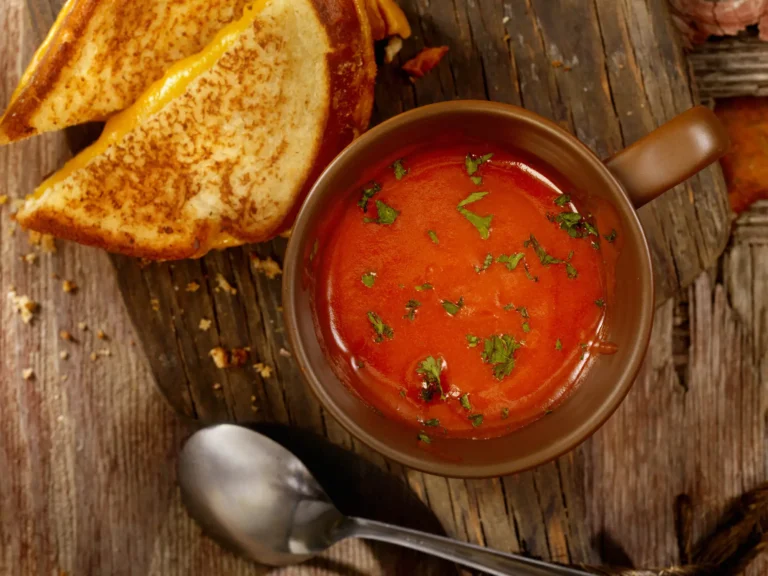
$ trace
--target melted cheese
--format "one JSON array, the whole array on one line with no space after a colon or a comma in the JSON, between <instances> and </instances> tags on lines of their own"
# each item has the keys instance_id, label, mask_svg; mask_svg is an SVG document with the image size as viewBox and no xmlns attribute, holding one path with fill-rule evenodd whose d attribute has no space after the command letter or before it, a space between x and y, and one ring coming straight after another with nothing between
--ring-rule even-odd
<instances>
[{"instance_id":1,"label":"melted cheese","mask_svg":"<svg viewBox=\"0 0 768 576\"><path fill-rule=\"evenodd\" d=\"M74 172L84 167L95 158L104 153L110 145L120 141L145 119L158 112L170 102L184 93L191 82L212 68L216 63L235 43L238 37L253 24L261 10L265 7L269 0L258 0L245 8L243 17L222 29L205 49L199 53L175 63L160 80L151 85L133 105L112 117L107 123L101 135L97 141L65 164L63 168L42 183L33 193L33 198L38 198L47 190L67 178ZM223 247L233 240L227 237L218 244Z\"/></svg>"}]
</instances>

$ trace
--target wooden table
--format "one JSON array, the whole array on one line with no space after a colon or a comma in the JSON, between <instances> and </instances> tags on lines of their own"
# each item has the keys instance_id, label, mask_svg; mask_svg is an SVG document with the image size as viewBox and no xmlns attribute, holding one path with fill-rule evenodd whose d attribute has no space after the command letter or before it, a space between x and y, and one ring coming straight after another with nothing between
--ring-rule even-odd
<instances>
[{"instance_id":1,"label":"wooden table","mask_svg":"<svg viewBox=\"0 0 768 576\"><path fill-rule=\"evenodd\" d=\"M12 233L7 205L0 220L0 291L27 295L42 305L32 324L25 326L7 305L2 308L3 331L0 335L0 535L0 573L43 574L249 574L261 571L231 556L207 540L183 512L175 485L175 455L192 425L176 417L154 389L152 371L174 404L192 416L252 418L250 394L259 395L260 416L317 430L400 478L429 506L448 534L465 540L563 562L664 565L681 561L675 530L677 497L686 493L692 506L694 540L711 529L728 500L767 478L764 413L768 347L762 334L768 306L768 226L757 214L737 230L727 254L707 272L720 250L728 214L721 196L704 194L702 204L691 203L691 192L723 185L712 169L645 211L643 221L652 236L661 292L670 295L678 284L694 283L677 298L660 303L652 343L642 372L623 406L592 439L557 461L517 476L477 481L446 479L407 470L368 451L322 414L299 382L289 360L278 354L276 283L257 275L245 282L237 273L247 252L233 251L211 256L203 265L229 274L265 312L255 325L220 330L210 337L222 341L243 331L256 340L254 348L277 368L282 381L227 374L227 397L222 401L199 386L178 386L179 358L193 359L210 344L205 341L181 352L171 328L183 329L196 304L190 302L184 319L172 292L198 264L140 267L120 259L116 275L107 254L61 242L55 255L41 254L34 264L19 259L33 250L23 233ZM662 0L516 0L455 4L436 1L405 3L417 37L403 50L406 57L425 45L450 44L449 64L413 86L394 80L395 69L384 69L377 93L378 118L437 98L484 97L522 104L560 121L603 155L610 154L691 103L691 94L680 88L686 68L668 30ZM22 69L55 14L47 2L7 0L0 5L1 102L6 103ZM438 565L425 559L417 571L393 548L349 542L310 565L274 573L297 574L348 574L443 573ZM69 148L62 135L51 135L0 150L0 192L20 197L65 160ZM128 314L157 324L139 323L149 358L144 358ZM587 43L576 22L588 22L599 33ZM207 296L222 318L227 305L215 291ZM62 292L63 278L80 285L76 294ZM212 370L202 357L186 374ZM613 110L605 122L594 126L596 110ZM285 413L269 399L285 390ZM253 248L258 255L280 251L278 244ZM148 315L154 297L162 299L158 315ZM758 560L749 573L763 574L768 564ZM60 330L69 330L77 342L61 340ZM21 376L27 367L35 372L29 380ZM108 340L96 338L97 329L105 330ZM129 296L127 309L119 296Z\"/></svg>"}]
</instances>

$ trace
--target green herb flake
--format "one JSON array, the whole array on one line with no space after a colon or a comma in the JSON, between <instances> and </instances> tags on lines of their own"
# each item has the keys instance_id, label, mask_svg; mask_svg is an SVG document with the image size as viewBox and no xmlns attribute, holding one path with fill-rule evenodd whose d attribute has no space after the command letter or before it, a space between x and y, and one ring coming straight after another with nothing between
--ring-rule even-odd
<instances>
[{"instance_id":1,"label":"green herb flake","mask_svg":"<svg viewBox=\"0 0 768 576\"><path fill-rule=\"evenodd\" d=\"M423 377L421 396L427 402L432 400L436 394L442 399L444 398L443 391L440 380L440 376L442 368L442 360L437 360L434 356L430 356L421 362L415 371Z\"/></svg>"},{"instance_id":2,"label":"green herb flake","mask_svg":"<svg viewBox=\"0 0 768 576\"><path fill-rule=\"evenodd\" d=\"M416 292L417 291L422 291L433 290L433 285L429 283L425 283L423 284L415 287Z\"/></svg>"},{"instance_id":3,"label":"green herb flake","mask_svg":"<svg viewBox=\"0 0 768 576\"><path fill-rule=\"evenodd\" d=\"M482 177L480 176L471 176L470 179L474 184L478 186L482 185L483 181Z\"/></svg>"},{"instance_id":4,"label":"green herb flake","mask_svg":"<svg viewBox=\"0 0 768 576\"><path fill-rule=\"evenodd\" d=\"M520 307L516 310L520 313L521 317L526 318L526 319L530 317L526 307Z\"/></svg>"},{"instance_id":5,"label":"green herb flake","mask_svg":"<svg viewBox=\"0 0 768 576\"><path fill-rule=\"evenodd\" d=\"M565 194L560 195L554 199L554 204L560 207L562 207L569 203L570 203L571 199L569 195Z\"/></svg>"},{"instance_id":6,"label":"green herb flake","mask_svg":"<svg viewBox=\"0 0 768 576\"><path fill-rule=\"evenodd\" d=\"M571 250L568 255L567 260L569 262L571 261L574 255L574 251L572 250Z\"/></svg>"},{"instance_id":7,"label":"green herb flake","mask_svg":"<svg viewBox=\"0 0 768 576\"><path fill-rule=\"evenodd\" d=\"M381 201L376 200L377 218L375 219L367 217L363 219L365 223L374 223L382 225L392 225L400 214L400 212Z\"/></svg>"},{"instance_id":8,"label":"green herb flake","mask_svg":"<svg viewBox=\"0 0 768 576\"><path fill-rule=\"evenodd\" d=\"M586 343L580 343L579 346L581 347L582 351L582 353L580 357L580 360L584 360L586 353L588 349L588 344Z\"/></svg>"},{"instance_id":9,"label":"green herb flake","mask_svg":"<svg viewBox=\"0 0 768 576\"><path fill-rule=\"evenodd\" d=\"M492 218L492 215L485 216L481 216L472 212L465 208L465 206L478 201L485 197L489 193L486 191L480 192L473 192L465 199L458 204L457 209L478 231L482 239L486 239L489 237Z\"/></svg>"},{"instance_id":10,"label":"green herb flake","mask_svg":"<svg viewBox=\"0 0 768 576\"><path fill-rule=\"evenodd\" d=\"M534 282L538 282L539 280L538 276L536 276L532 275L527 264L528 263L524 263L524 270L527 278L530 280Z\"/></svg>"},{"instance_id":11,"label":"green herb flake","mask_svg":"<svg viewBox=\"0 0 768 576\"><path fill-rule=\"evenodd\" d=\"M402 388L399 392L400 396L403 398L407 397L406 396L406 391L403 389Z\"/></svg>"},{"instance_id":12,"label":"green herb flake","mask_svg":"<svg viewBox=\"0 0 768 576\"><path fill-rule=\"evenodd\" d=\"M605 306L605 301L602 299L597 299L596 301L595 299L595 304L600 308L604 308Z\"/></svg>"},{"instance_id":13,"label":"green herb flake","mask_svg":"<svg viewBox=\"0 0 768 576\"><path fill-rule=\"evenodd\" d=\"M542 247L533 234L531 234L530 239L530 245L533 246L534 250L542 265L547 266L554 264L559 264L563 263L563 261L548 254L544 248Z\"/></svg>"},{"instance_id":14,"label":"green herb flake","mask_svg":"<svg viewBox=\"0 0 768 576\"><path fill-rule=\"evenodd\" d=\"M442 305L445 310L449 315L454 316L458 313L460 309L464 307L464 300L462 295L456 303L446 300L442 300Z\"/></svg>"},{"instance_id":15,"label":"green herb flake","mask_svg":"<svg viewBox=\"0 0 768 576\"><path fill-rule=\"evenodd\" d=\"M614 243L617 237L617 231L613 228L609 234L604 236L605 240L610 243Z\"/></svg>"},{"instance_id":16,"label":"green herb flake","mask_svg":"<svg viewBox=\"0 0 768 576\"><path fill-rule=\"evenodd\" d=\"M437 235L435 231L433 230L428 230L427 233L429 237L434 244L439 244L439 240Z\"/></svg>"},{"instance_id":17,"label":"green herb flake","mask_svg":"<svg viewBox=\"0 0 768 576\"><path fill-rule=\"evenodd\" d=\"M357 204L362 210L365 214L367 211L368 203L371 198L382 189L379 183L371 181L367 187L363 189L361 197Z\"/></svg>"},{"instance_id":18,"label":"green herb flake","mask_svg":"<svg viewBox=\"0 0 768 576\"><path fill-rule=\"evenodd\" d=\"M501 419L504 420L508 418L509 416L509 408L505 407L506 408L502 408L501 413Z\"/></svg>"},{"instance_id":19,"label":"green herb flake","mask_svg":"<svg viewBox=\"0 0 768 576\"><path fill-rule=\"evenodd\" d=\"M560 339L558 338L556 341L555 345L555 349L558 351L562 350L562 343Z\"/></svg>"},{"instance_id":20,"label":"green herb flake","mask_svg":"<svg viewBox=\"0 0 768 576\"><path fill-rule=\"evenodd\" d=\"M466 338L468 345L468 347L473 348L477 346L481 341L482 340L478 337L467 333Z\"/></svg>"},{"instance_id":21,"label":"green herb flake","mask_svg":"<svg viewBox=\"0 0 768 576\"><path fill-rule=\"evenodd\" d=\"M483 422L484 417L483 414L472 414L468 416L468 418L471 422L473 427L479 427Z\"/></svg>"},{"instance_id":22,"label":"green herb flake","mask_svg":"<svg viewBox=\"0 0 768 576\"><path fill-rule=\"evenodd\" d=\"M394 162L392 166L396 180L400 180L408 174L409 170L405 168L402 163L402 159L399 159Z\"/></svg>"},{"instance_id":23,"label":"green herb flake","mask_svg":"<svg viewBox=\"0 0 768 576\"><path fill-rule=\"evenodd\" d=\"M463 408L469 412L472 408L469 398L469 395L470 394L466 393L460 397L460 403Z\"/></svg>"},{"instance_id":24,"label":"green herb flake","mask_svg":"<svg viewBox=\"0 0 768 576\"><path fill-rule=\"evenodd\" d=\"M369 311L367 314L368 319L372 326L375 333L374 340L377 344L381 342L385 339L391 339L395 336L392 328L384 323L380 316L378 316L375 312Z\"/></svg>"},{"instance_id":25,"label":"green herb flake","mask_svg":"<svg viewBox=\"0 0 768 576\"><path fill-rule=\"evenodd\" d=\"M474 266L475 272L479 273L488 269L493 262L493 258L492 254L488 253L485 257L482 266Z\"/></svg>"},{"instance_id":26,"label":"green herb flake","mask_svg":"<svg viewBox=\"0 0 768 576\"><path fill-rule=\"evenodd\" d=\"M596 237L599 238L599 234L596 227L589 222L585 219L583 219L582 224L588 234Z\"/></svg>"},{"instance_id":27,"label":"green herb flake","mask_svg":"<svg viewBox=\"0 0 768 576\"><path fill-rule=\"evenodd\" d=\"M431 439L427 434L423 432L419 432L418 436L418 440L426 444L431 444Z\"/></svg>"},{"instance_id":28,"label":"green herb flake","mask_svg":"<svg viewBox=\"0 0 768 576\"><path fill-rule=\"evenodd\" d=\"M407 302L405 306L406 310L406 314L403 317L411 321L415 320L416 311L421 305L421 303L414 299L412 299Z\"/></svg>"},{"instance_id":29,"label":"green herb flake","mask_svg":"<svg viewBox=\"0 0 768 576\"><path fill-rule=\"evenodd\" d=\"M484 362L493 366L493 372L495 377L499 380L510 375L515 366L514 352L518 350L521 346L514 338L506 334L494 335L490 338L484 340L484 348L481 357Z\"/></svg>"},{"instance_id":30,"label":"green herb flake","mask_svg":"<svg viewBox=\"0 0 768 576\"><path fill-rule=\"evenodd\" d=\"M376 273L371 271L363 274L361 280L364 285L369 288L373 287L376 277Z\"/></svg>"},{"instance_id":31,"label":"green herb flake","mask_svg":"<svg viewBox=\"0 0 768 576\"><path fill-rule=\"evenodd\" d=\"M435 418L427 420L423 422L423 424L428 427L436 427L440 425L439 419Z\"/></svg>"},{"instance_id":32,"label":"green herb flake","mask_svg":"<svg viewBox=\"0 0 768 576\"><path fill-rule=\"evenodd\" d=\"M319 241L316 239L313 244L310 253L309 258L309 262L312 263L317 254L319 247Z\"/></svg>"},{"instance_id":33,"label":"green herb flake","mask_svg":"<svg viewBox=\"0 0 768 576\"><path fill-rule=\"evenodd\" d=\"M555 217L554 221L559 224L561 229L565 230L572 238L580 238L584 236L581 225L582 217L579 213L573 212L562 212Z\"/></svg>"},{"instance_id":34,"label":"green herb flake","mask_svg":"<svg viewBox=\"0 0 768 576\"><path fill-rule=\"evenodd\" d=\"M573 279L577 278L578 274L577 270L576 269L572 264L568 263L566 263L566 269L567 275L569 279Z\"/></svg>"},{"instance_id":35,"label":"green herb flake","mask_svg":"<svg viewBox=\"0 0 768 576\"><path fill-rule=\"evenodd\" d=\"M524 253L521 252L508 255L501 255L497 258L497 262L505 264L508 270L513 271L524 257Z\"/></svg>"},{"instance_id":36,"label":"green herb flake","mask_svg":"<svg viewBox=\"0 0 768 576\"><path fill-rule=\"evenodd\" d=\"M479 157L471 154L467 154L465 158L465 165L467 173L470 177L474 175L482 164L486 162L492 158L494 154L490 153Z\"/></svg>"},{"instance_id":37,"label":"green herb flake","mask_svg":"<svg viewBox=\"0 0 768 576\"><path fill-rule=\"evenodd\" d=\"M529 333L531 329L529 323L527 322L523 322L522 327L523 332L528 333Z\"/></svg>"},{"instance_id":38,"label":"green herb flake","mask_svg":"<svg viewBox=\"0 0 768 576\"><path fill-rule=\"evenodd\" d=\"M548 409L545 410L544 414L547 415L552 414L553 412L553 410L548 408Z\"/></svg>"},{"instance_id":39,"label":"green herb flake","mask_svg":"<svg viewBox=\"0 0 768 576\"><path fill-rule=\"evenodd\" d=\"M591 244L594 250L600 250L600 245L599 241L592 241Z\"/></svg>"},{"instance_id":40,"label":"green herb flake","mask_svg":"<svg viewBox=\"0 0 768 576\"><path fill-rule=\"evenodd\" d=\"M516 309L514 304L512 303L511 303L504 305L503 308L506 311L514 310Z\"/></svg>"}]
</instances>

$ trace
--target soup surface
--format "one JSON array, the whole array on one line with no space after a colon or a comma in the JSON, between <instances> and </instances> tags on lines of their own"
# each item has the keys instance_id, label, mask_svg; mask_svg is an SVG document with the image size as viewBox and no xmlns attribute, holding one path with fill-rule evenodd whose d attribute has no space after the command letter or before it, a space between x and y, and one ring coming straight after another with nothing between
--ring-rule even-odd
<instances>
[{"instance_id":1,"label":"soup surface","mask_svg":"<svg viewBox=\"0 0 768 576\"><path fill-rule=\"evenodd\" d=\"M548 414L570 390L596 350L601 327L610 298L605 264L615 255L616 230L597 230L591 215L578 213L570 197L543 173L510 152L474 145L443 145L413 152L366 175L371 181L355 191L337 215L319 251L315 306L322 338L339 376L368 404L390 418L401 419L419 429L415 436L427 444L441 437L496 437Z\"/></svg>"}]
</instances>

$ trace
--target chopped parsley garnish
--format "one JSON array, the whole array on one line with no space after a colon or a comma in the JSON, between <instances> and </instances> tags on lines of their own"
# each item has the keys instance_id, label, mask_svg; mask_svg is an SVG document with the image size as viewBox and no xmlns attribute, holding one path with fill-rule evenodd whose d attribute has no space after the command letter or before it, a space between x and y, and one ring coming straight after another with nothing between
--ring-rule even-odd
<instances>
[{"instance_id":1,"label":"chopped parsley garnish","mask_svg":"<svg viewBox=\"0 0 768 576\"><path fill-rule=\"evenodd\" d=\"M310 263L313 261L317 254L319 246L319 241L316 239L313 244L310 253L309 257L309 261Z\"/></svg>"},{"instance_id":2,"label":"chopped parsley garnish","mask_svg":"<svg viewBox=\"0 0 768 576\"><path fill-rule=\"evenodd\" d=\"M474 184L478 186L482 185L483 181L482 177L480 176L471 176L470 179Z\"/></svg>"},{"instance_id":3,"label":"chopped parsley garnish","mask_svg":"<svg viewBox=\"0 0 768 576\"><path fill-rule=\"evenodd\" d=\"M446 312L451 316L455 316L464 305L464 300L462 295L456 303L445 300L442 301L442 305Z\"/></svg>"},{"instance_id":4,"label":"chopped parsley garnish","mask_svg":"<svg viewBox=\"0 0 768 576\"><path fill-rule=\"evenodd\" d=\"M548 409L545 410L544 414L547 415L551 414L553 411L553 410L548 408Z\"/></svg>"},{"instance_id":5,"label":"chopped parsley garnish","mask_svg":"<svg viewBox=\"0 0 768 576\"><path fill-rule=\"evenodd\" d=\"M431 444L431 439L427 434L423 432L419 432L418 436L418 440L422 442L427 444Z\"/></svg>"},{"instance_id":6,"label":"chopped parsley garnish","mask_svg":"<svg viewBox=\"0 0 768 576\"><path fill-rule=\"evenodd\" d=\"M572 238L582 238L591 235L599 238L598 232L595 226L588 221L579 213L566 211L554 216L553 221L559 224L561 229L565 230Z\"/></svg>"},{"instance_id":7,"label":"chopped parsley garnish","mask_svg":"<svg viewBox=\"0 0 768 576\"><path fill-rule=\"evenodd\" d=\"M474 266L475 271L478 273L488 269L493 262L493 257L489 252L485 257L482 266Z\"/></svg>"},{"instance_id":8,"label":"chopped parsley garnish","mask_svg":"<svg viewBox=\"0 0 768 576\"><path fill-rule=\"evenodd\" d=\"M600 308L606 307L605 306L605 301L602 299L597 299L596 301L595 299L595 304Z\"/></svg>"},{"instance_id":9,"label":"chopped parsley garnish","mask_svg":"<svg viewBox=\"0 0 768 576\"><path fill-rule=\"evenodd\" d=\"M569 279L573 279L577 278L578 274L577 270L576 269L572 264L568 263L566 263L566 269L567 275Z\"/></svg>"},{"instance_id":10,"label":"chopped parsley garnish","mask_svg":"<svg viewBox=\"0 0 768 576\"><path fill-rule=\"evenodd\" d=\"M474 428L475 427L479 427L482 423L484 418L483 414L472 414L468 416L468 418L471 422Z\"/></svg>"},{"instance_id":11,"label":"chopped parsley garnish","mask_svg":"<svg viewBox=\"0 0 768 576\"><path fill-rule=\"evenodd\" d=\"M363 189L361 197L357 204L363 211L365 214L367 211L368 203L371 198L377 193L381 190L381 186L378 182L371 181L367 187Z\"/></svg>"},{"instance_id":12,"label":"chopped parsley garnish","mask_svg":"<svg viewBox=\"0 0 768 576\"><path fill-rule=\"evenodd\" d=\"M585 219L583 219L582 222L583 225L588 234L599 238L599 234L595 226L594 226L589 222Z\"/></svg>"},{"instance_id":13,"label":"chopped parsley garnish","mask_svg":"<svg viewBox=\"0 0 768 576\"><path fill-rule=\"evenodd\" d=\"M497 262L505 264L508 270L513 271L524 257L524 253L520 252L521 253L515 253L508 255L503 254L497 257Z\"/></svg>"},{"instance_id":14,"label":"chopped parsley garnish","mask_svg":"<svg viewBox=\"0 0 768 576\"><path fill-rule=\"evenodd\" d=\"M588 350L588 345L585 343L581 343L579 344L582 350L582 353L580 357L580 361L584 359L586 355L586 351Z\"/></svg>"},{"instance_id":15,"label":"chopped parsley garnish","mask_svg":"<svg viewBox=\"0 0 768 576\"><path fill-rule=\"evenodd\" d=\"M423 284L415 287L416 292L417 291L422 291L431 290L433 289L433 285L429 283L425 283Z\"/></svg>"},{"instance_id":16,"label":"chopped parsley garnish","mask_svg":"<svg viewBox=\"0 0 768 576\"><path fill-rule=\"evenodd\" d=\"M398 181L408 174L408 169L405 169L402 163L402 159L398 159L393 163L392 168L393 168L395 177Z\"/></svg>"},{"instance_id":17,"label":"chopped parsley garnish","mask_svg":"<svg viewBox=\"0 0 768 576\"><path fill-rule=\"evenodd\" d=\"M477 346L481 341L482 340L478 337L467 333L466 338L469 347L472 348Z\"/></svg>"},{"instance_id":18,"label":"chopped parsley garnish","mask_svg":"<svg viewBox=\"0 0 768 576\"><path fill-rule=\"evenodd\" d=\"M558 338L556 341L555 345L555 349L558 351L562 350L562 343L560 339Z\"/></svg>"},{"instance_id":19,"label":"chopped parsley garnish","mask_svg":"<svg viewBox=\"0 0 768 576\"><path fill-rule=\"evenodd\" d=\"M592 241L591 244L594 250L600 250L600 245L599 241Z\"/></svg>"},{"instance_id":20,"label":"chopped parsley garnish","mask_svg":"<svg viewBox=\"0 0 768 576\"><path fill-rule=\"evenodd\" d=\"M509 409L506 407L501 409L501 419L507 419L509 416Z\"/></svg>"},{"instance_id":21,"label":"chopped parsley garnish","mask_svg":"<svg viewBox=\"0 0 768 576\"><path fill-rule=\"evenodd\" d=\"M490 227L492 219L492 215L484 216L480 216L466 209L465 206L478 201L485 197L489 193L486 191L480 192L473 192L465 199L458 204L457 209L468 221L476 227L482 239L488 239L490 232Z\"/></svg>"},{"instance_id":22,"label":"chopped parsley garnish","mask_svg":"<svg viewBox=\"0 0 768 576\"><path fill-rule=\"evenodd\" d=\"M610 233L608 235L604 235L605 240L610 243L616 242L615 241L617 237L617 231L613 228Z\"/></svg>"},{"instance_id":23,"label":"chopped parsley garnish","mask_svg":"<svg viewBox=\"0 0 768 576\"><path fill-rule=\"evenodd\" d=\"M465 165L468 176L473 176L477 171L481 165L489 160L493 157L493 153L490 153L479 157L471 154L467 154L465 158Z\"/></svg>"},{"instance_id":24,"label":"chopped parsley garnish","mask_svg":"<svg viewBox=\"0 0 768 576\"><path fill-rule=\"evenodd\" d=\"M526 307L520 306L517 310L523 318L529 318L529 314Z\"/></svg>"},{"instance_id":25,"label":"chopped parsley garnish","mask_svg":"<svg viewBox=\"0 0 768 576\"><path fill-rule=\"evenodd\" d=\"M401 397L405 398L406 396L406 391L403 389L402 388L399 392Z\"/></svg>"},{"instance_id":26,"label":"chopped parsley garnish","mask_svg":"<svg viewBox=\"0 0 768 576\"><path fill-rule=\"evenodd\" d=\"M421 362L415 371L423 377L421 395L422 399L428 402L432 400L437 395L442 399L444 399L443 391L440 380L440 376L442 368L442 360L437 360L434 356L430 356Z\"/></svg>"},{"instance_id":27,"label":"chopped parsley garnish","mask_svg":"<svg viewBox=\"0 0 768 576\"><path fill-rule=\"evenodd\" d=\"M535 276L531 274L528 266L527 263L524 263L524 268L526 276L528 279L534 282L538 282L538 276Z\"/></svg>"},{"instance_id":28,"label":"chopped parsley garnish","mask_svg":"<svg viewBox=\"0 0 768 576\"><path fill-rule=\"evenodd\" d=\"M563 261L548 254L544 248L542 247L533 234L531 234L529 241L540 261L544 266L548 266L552 264L559 264L563 263Z\"/></svg>"},{"instance_id":29,"label":"chopped parsley garnish","mask_svg":"<svg viewBox=\"0 0 768 576\"><path fill-rule=\"evenodd\" d=\"M408 319L412 321L415 319L416 311L421 305L419 301L412 299L407 302L405 306L407 313L403 317Z\"/></svg>"},{"instance_id":30,"label":"chopped parsley garnish","mask_svg":"<svg viewBox=\"0 0 768 576\"><path fill-rule=\"evenodd\" d=\"M531 329L529 323L527 322L523 322L522 327L523 332L528 333L529 333Z\"/></svg>"},{"instance_id":31,"label":"chopped parsley garnish","mask_svg":"<svg viewBox=\"0 0 768 576\"><path fill-rule=\"evenodd\" d=\"M472 408L469 398L469 395L470 394L466 393L460 397L460 403L463 408L469 412Z\"/></svg>"},{"instance_id":32,"label":"chopped parsley garnish","mask_svg":"<svg viewBox=\"0 0 768 576\"><path fill-rule=\"evenodd\" d=\"M513 303L510 303L505 305L504 304L503 309L506 311L515 310L515 307Z\"/></svg>"},{"instance_id":33,"label":"chopped parsley garnish","mask_svg":"<svg viewBox=\"0 0 768 576\"><path fill-rule=\"evenodd\" d=\"M374 312L368 311L367 316L375 332L374 340L376 343L380 343L385 339L392 339L394 335L393 329L384 323L380 316L379 316Z\"/></svg>"},{"instance_id":34,"label":"chopped parsley garnish","mask_svg":"<svg viewBox=\"0 0 768 576\"><path fill-rule=\"evenodd\" d=\"M574 255L574 251L572 250L571 250L568 255L566 260L569 262L571 261Z\"/></svg>"},{"instance_id":35,"label":"chopped parsley garnish","mask_svg":"<svg viewBox=\"0 0 768 576\"><path fill-rule=\"evenodd\" d=\"M399 215L400 212L389 206L382 201L376 200L377 218L375 219L367 217L363 219L365 223L376 223L382 225L389 225L393 224Z\"/></svg>"},{"instance_id":36,"label":"chopped parsley garnish","mask_svg":"<svg viewBox=\"0 0 768 576\"><path fill-rule=\"evenodd\" d=\"M493 372L495 377L500 380L509 375L513 369L515 364L514 354L521 346L514 338L506 334L499 335L494 335L489 338L484 340L484 349L481 356L484 362L493 366Z\"/></svg>"},{"instance_id":37,"label":"chopped parsley garnish","mask_svg":"<svg viewBox=\"0 0 768 576\"><path fill-rule=\"evenodd\" d=\"M425 420L423 424L428 427L436 427L440 425L439 420L440 419L434 418L433 419Z\"/></svg>"},{"instance_id":38,"label":"chopped parsley garnish","mask_svg":"<svg viewBox=\"0 0 768 576\"><path fill-rule=\"evenodd\" d=\"M562 207L569 203L571 199L569 195L565 194L560 195L554 199L554 204L560 207Z\"/></svg>"},{"instance_id":39,"label":"chopped parsley garnish","mask_svg":"<svg viewBox=\"0 0 768 576\"><path fill-rule=\"evenodd\" d=\"M429 237L434 244L439 244L439 240L437 235L435 231L433 230L428 230L427 233Z\"/></svg>"},{"instance_id":40,"label":"chopped parsley garnish","mask_svg":"<svg viewBox=\"0 0 768 576\"><path fill-rule=\"evenodd\" d=\"M368 272L363 274L361 279L363 284L367 287L371 288L374 285L376 277L376 272Z\"/></svg>"}]
</instances>

